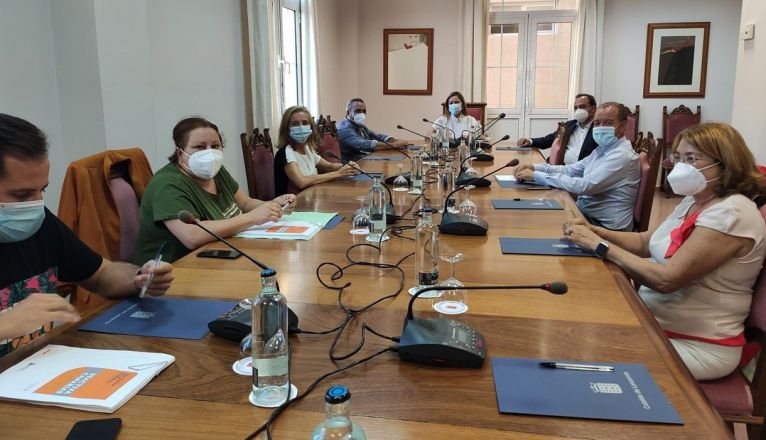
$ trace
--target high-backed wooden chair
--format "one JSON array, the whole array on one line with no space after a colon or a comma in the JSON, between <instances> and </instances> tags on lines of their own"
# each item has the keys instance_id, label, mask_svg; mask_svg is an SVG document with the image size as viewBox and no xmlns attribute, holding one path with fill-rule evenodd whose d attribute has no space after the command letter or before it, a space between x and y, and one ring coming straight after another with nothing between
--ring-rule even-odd
<instances>
[{"instance_id":1,"label":"high-backed wooden chair","mask_svg":"<svg viewBox=\"0 0 766 440\"><path fill-rule=\"evenodd\" d=\"M629 112L626 124L625 131L625 135L628 140L632 142L636 141L638 133L639 128L639 124L640 106L636 104L635 111Z\"/></svg>"},{"instance_id":2,"label":"high-backed wooden chair","mask_svg":"<svg viewBox=\"0 0 766 440\"><path fill-rule=\"evenodd\" d=\"M643 232L648 230L656 184L657 176L660 168L661 152L664 144L663 139L655 140L652 132L648 132L644 140L643 133L639 133L640 143L638 150L641 169L641 181L634 211L634 230L637 232Z\"/></svg>"},{"instance_id":3,"label":"high-backed wooden chair","mask_svg":"<svg viewBox=\"0 0 766 440\"><path fill-rule=\"evenodd\" d=\"M735 423L747 423L748 439L753 440L761 438L766 434L762 428L766 414L766 356L762 352L757 361L753 381L747 380L740 367L724 378L708 381L699 381L700 386L723 419L731 426ZM745 322L746 328L745 332L748 343L743 351L743 359L740 366L750 360L747 355L756 352L764 347L766 342L766 271L762 270L754 288L750 314ZM760 211L766 220L766 206L761 206Z\"/></svg>"},{"instance_id":4,"label":"high-backed wooden chair","mask_svg":"<svg viewBox=\"0 0 766 440\"><path fill-rule=\"evenodd\" d=\"M332 151L336 157L340 158L341 154L337 136L337 130L335 121L332 120L330 115L324 116L320 115L317 121L317 125L319 132L320 143L318 149L318 154L330 162L337 163L342 162L338 159L325 156L325 151Z\"/></svg>"},{"instance_id":5,"label":"high-backed wooden chair","mask_svg":"<svg viewBox=\"0 0 766 440\"><path fill-rule=\"evenodd\" d=\"M485 125L486 119L486 108L487 104L484 102L470 103L466 103L466 109L467 113L476 119L480 123L482 127ZM442 114L446 113L446 109L443 102L442 105Z\"/></svg>"},{"instance_id":6,"label":"high-backed wooden chair","mask_svg":"<svg viewBox=\"0 0 766 440\"><path fill-rule=\"evenodd\" d=\"M274 161L274 155L271 137L270 138L269 129L264 129L262 134L259 129L255 128L249 136L245 133L241 133L240 137L248 187L248 192L250 197L262 200L271 200L274 198L275 190L273 165Z\"/></svg>"},{"instance_id":7,"label":"high-backed wooden chair","mask_svg":"<svg viewBox=\"0 0 766 440\"><path fill-rule=\"evenodd\" d=\"M663 106L663 138L666 144L663 151L661 177L660 181L662 189L666 196L666 198L673 194L665 176L673 169L673 164L670 156L672 152L671 149L676 136L685 129L693 125L700 123L701 117L701 106L697 106L697 112L693 113L688 107L681 105L668 113L667 106Z\"/></svg>"},{"instance_id":8,"label":"high-backed wooden chair","mask_svg":"<svg viewBox=\"0 0 766 440\"><path fill-rule=\"evenodd\" d=\"M566 147L561 145L561 140L564 133L566 129L566 122L561 120L558 125L555 138L551 146L550 153L548 160L550 165L561 165L564 163L564 159Z\"/></svg>"}]
</instances>

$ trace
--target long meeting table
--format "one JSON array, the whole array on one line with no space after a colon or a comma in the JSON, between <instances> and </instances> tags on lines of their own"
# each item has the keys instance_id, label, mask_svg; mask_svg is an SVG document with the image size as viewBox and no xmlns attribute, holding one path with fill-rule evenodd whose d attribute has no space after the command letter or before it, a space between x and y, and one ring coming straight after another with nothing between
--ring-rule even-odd
<instances>
[{"instance_id":1,"label":"long meeting table","mask_svg":"<svg viewBox=\"0 0 766 440\"><path fill-rule=\"evenodd\" d=\"M405 362L388 352L325 380L314 391L288 409L273 426L274 439L305 439L324 418L323 392L332 384L341 383L350 387L352 419L364 429L368 439L546 439L564 437L576 439L731 439L731 434L681 362L620 268L595 258L501 254L499 236L559 238L563 220L580 215L570 195L560 190L530 191L500 188L492 177L492 186L470 190L470 197L490 227L487 236L440 236L441 255L464 253L465 261L456 265L456 277L467 285L539 284L551 281L567 282L568 294L552 295L540 290L468 291L468 312L454 317L483 333L488 345L488 359L480 369L441 368ZM5 418L0 427L0 438L26 439L63 438L76 420L120 416L124 423L118 439L230 439L244 438L264 422L272 411L253 407L248 401L250 378L233 373L231 364L240 357L238 344L210 335L199 341L89 333L64 326L0 362L4 368L46 342L80 347L164 352L176 356L176 361L112 415L0 401ZM308 241L233 239L235 244L277 271L281 290L300 319L301 330L318 331L334 328L345 316L339 307L337 291L322 286L317 277L337 286L352 283L343 292L343 304L357 309L400 289L399 271L360 264L345 270L341 279L331 281L334 269L323 262L346 266L350 260L393 264L415 250L414 242L394 234L378 250L367 246L350 247L365 240L350 234L352 214L360 206L355 197L369 193L370 181L337 181L311 187L299 194L296 211L338 212L346 218L333 229L323 230ZM542 358L643 364L683 419L684 425L677 425L502 414L498 411L490 359L494 357ZM168 296L238 300L255 295L260 289L260 270L246 259L226 260L198 258L194 251L174 264L174 281ZM334 335L302 334L290 337L292 353L291 378L301 392L319 376L395 344L366 332L363 348L350 359L333 363L328 356ZM400 335L408 301L407 289L416 284L414 257L403 259L404 287L396 297L378 303L354 319L339 339L336 355L347 353L359 344L362 323L389 337ZM554 197L564 206L563 210L494 210L491 199ZM539 152L495 151L495 162L473 162L481 175L517 157L522 164L543 161ZM363 170L396 175L398 160L359 160ZM427 298L415 302L417 317L438 317ZM399 213L413 205L414 195L393 193ZM441 261L440 280L448 278L449 265ZM398 225L415 226L410 212ZM404 157L399 152L378 152L376 156ZM412 238L415 230L403 228L399 235ZM438 192L427 186L426 195L435 201ZM212 242L206 248L224 249L223 244Z\"/></svg>"}]
</instances>

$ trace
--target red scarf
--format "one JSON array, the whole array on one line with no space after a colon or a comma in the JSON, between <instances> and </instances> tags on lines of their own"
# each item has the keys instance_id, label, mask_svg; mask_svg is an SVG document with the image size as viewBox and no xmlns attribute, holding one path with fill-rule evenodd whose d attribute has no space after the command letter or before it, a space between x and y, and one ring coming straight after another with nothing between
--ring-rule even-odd
<instances>
[{"instance_id":1,"label":"red scarf","mask_svg":"<svg viewBox=\"0 0 766 440\"><path fill-rule=\"evenodd\" d=\"M698 211L698 212L686 218L684 222L678 227L672 230L670 234L671 242L666 252L665 257L666 259L672 257L681 246L688 238L691 234L695 227L695 221L702 211Z\"/></svg>"}]
</instances>

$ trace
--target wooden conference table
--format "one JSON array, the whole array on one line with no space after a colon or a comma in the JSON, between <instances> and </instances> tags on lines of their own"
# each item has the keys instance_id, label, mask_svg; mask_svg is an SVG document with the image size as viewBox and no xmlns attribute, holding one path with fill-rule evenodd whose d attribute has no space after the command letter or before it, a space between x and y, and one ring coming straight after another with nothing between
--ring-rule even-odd
<instances>
[{"instance_id":1,"label":"wooden conference table","mask_svg":"<svg viewBox=\"0 0 766 440\"><path fill-rule=\"evenodd\" d=\"M395 353L387 353L329 379L283 414L272 431L275 439L306 439L324 416L323 394L331 383L347 384L352 392L352 416L371 439L449 439L472 438L503 439L544 439L562 437L587 439L732 438L727 429L680 362L621 271L595 258L501 255L499 236L559 237L563 220L579 214L569 195L559 190L529 192L500 188L494 182L490 188L471 190L471 198L491 227L486 237L441 236L441 254L464 252L466 261L457 265L457 278L468 284L536 284L559 280L568 283L568 294L560 296L532 290L500 291L471 291L468 295L468 313L457 318L479 330L487 340L489 357L527 357L644 364L684 420L683 426L499 414L489 358L481 369L442 369L400 361ZM63 439L74 421L115 416L124 419L119 439L242 439L265 421L270 411L249 405L250 378L233 374L231 364L239 357L237 344L211 335L200 341L95 334L64 329L51 337L53 343L94 348L155 351L173 354L177 360L113 415L5 402L0 403L3 419L0 438ZM353 197L368 193L370 182L332 182L308 189L299 195L296 211L340 212L346 219L332 230L324 230L308 241L278 241L235 239L236 244L277 270L281 288L304 330L332 329L343 318L336 292L320 286L315 271L322 262L347 263L345 252L355 239L349 232L352 215L359 204ZM199 259L192 254L175 263L175 280L169 295L188 297L238 299L258 293L260 283L259 270L242 257L236 260ZM337 367L329 359L328 352L333 336L298 335L290 337L293 354L292 380L302 392L316 377ZM358 308L397 290L399 280L394 271L365 267L350 268L337 284L352 282L344 295L345 304ZM362 321L386 335L400 335L409 295L404 290L394 299L382 302L356 319L340 340L340 355L358 344ZM493 210L491 198L554 197L565 205L564 211ZM414 242L392 236L379 255L370 248L355 249L354 259L393 263L414 250ZM474 167L485 173L515 157L525 164L541 161L539 153L496 152L495 163L475 162ZM352 360L359 359L393 344L367 333L365 346ZM358 163L366 170L396 172L397 161L362 161ZM406 288L414 285L414 258L410 257L402 265L406 272ZM416 307L419 316L434 316L429 300L419 300ZM400 211L415 197L394 193ZM441 263L442 280L448 277L448 265ZM329 280L331 269L322 271L323 279ZM207 247L223 248L215 242Z\"/></svg>"}]
</instances>

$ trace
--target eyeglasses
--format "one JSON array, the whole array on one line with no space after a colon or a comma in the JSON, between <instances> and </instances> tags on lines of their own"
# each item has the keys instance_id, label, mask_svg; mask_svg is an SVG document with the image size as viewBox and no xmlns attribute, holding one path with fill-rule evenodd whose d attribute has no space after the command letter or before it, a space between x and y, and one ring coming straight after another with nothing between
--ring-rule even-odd
<instances>
[{"instance_id":1,"label":"eyeglasses","mask_svg":"<svg viewBox=\"0 0 766 440\"><path fill-rule=\"evenodd\" d=\"M689 165L695 165L696 161L701 160L705 157L703 155L693 154L690 153L683 156L676 154L671 155L671 161L675 164L683 161L685 163Z\"/></svg>"}]
</instances>

